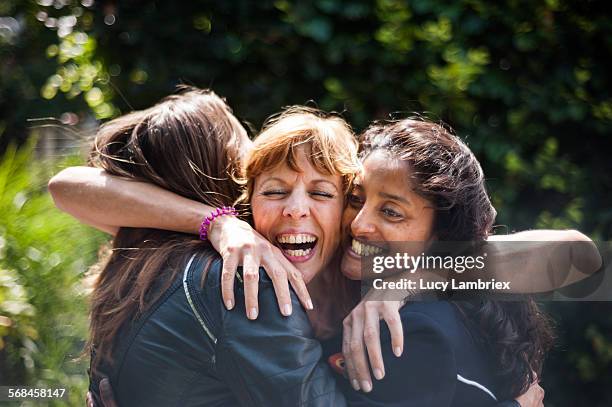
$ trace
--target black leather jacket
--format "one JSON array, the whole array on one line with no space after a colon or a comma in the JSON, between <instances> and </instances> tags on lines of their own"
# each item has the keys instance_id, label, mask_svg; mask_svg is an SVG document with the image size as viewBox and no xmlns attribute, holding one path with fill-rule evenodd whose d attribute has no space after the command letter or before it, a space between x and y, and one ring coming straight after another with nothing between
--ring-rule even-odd
<instances>
[{"instance_id":1,"label":"black leather jacket","mask_svg":"<svg viewBox=\"0 0 612 407\"><path fill-rule=\"evenodd\" d=\"M310 323L296 296L292 292L293 314L286 318L280 314L271 281L264 271L260 270L259 302L260 310L257 321L250 321L245 317L244 295L240 277L236 282L235 291L236 307L228 312L222 303L220 285L221 261L215 251L207 250L192 256L169 288L155 305L136 321L122 329L113 352L113 364L101 364L90 376L90 390L97 405L102 406L98 386L102 376L109 376L116 400L120 406L345 406L347 402L339 387L347 394L350 406L441 406L470 405L504 407L516 406L515 402L496 402L480 391L457 391L454 365L456 358L446 345L435 346L437 337L442 344L445 330L453 339L460 334L421 316L427 314L447 327L453 326L453 319L448 307L443 305L402 312L407 349L401 359L385 355L388 379L374 383L374 392L367 394L353 391L345 379L333 373L324 361L321 345L314 337ZM449 376L448 383L440 379L441 365L448 366ZM383 337L383 349L390 348L387 337Z\"/></svg>"},{"instance_id":2,"label":"black leather jacket","mask_svg":"<svg viewBox=\"0 0 612 407\"><path fill-rule=\"evenodd\" d=\"M222 303L220 285L221 261L217 254L210 250L192 256L184 269L155 305L132 325L122 330L113 354L114 365L101 365L100 371L91 375L90 390L97 404L101 406L98 385L102 374L109 376L118 404L124 406L346 406L345 399L337 386L330 368L323 362L321 344L315 339L307 317L295 295L292 296L294 314L286 318L280 314L271 281L262 269L260 273L259 299L260 315L254 322L245 317L244 297L240 281L236 282L236 307L228 312Z\"/></svg>"}]
</instances>

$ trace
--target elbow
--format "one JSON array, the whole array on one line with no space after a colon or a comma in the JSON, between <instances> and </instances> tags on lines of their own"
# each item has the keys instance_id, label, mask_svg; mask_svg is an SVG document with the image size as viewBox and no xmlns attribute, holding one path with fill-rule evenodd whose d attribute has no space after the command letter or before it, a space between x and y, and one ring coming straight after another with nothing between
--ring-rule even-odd
<instances>
[{"instance_id":1,"label":"elbow","mask_svg":"<svg viewBox=\"0 0 612 407\"><path fill-rule=\"evenodd\" d=\"M56 207L64 212L68 212L70 198L74 193L74 191L79 179L78 167L71 167L64 169L50 179L47 185L48 190L53 200Z\"/></svg>"},{"instance_id":2,"label":"elbow","mask_svg":"<svg viewBox=\"0 0 612 407\"><path fill-rule=\"evenodd\" d=\"M66 183L67 185L66 176L66 170L62 170L62 171L51 178L48 183L47 186L48 191L52 198L56 207L64 212L65 209L63 205L64 199L64 195L66 191Z\"/></svg>"},{"instance_id":3,"label":"elbow","mask_svg":"<svg viewBox=\"0 0 612 407\"><path fill-rule=\"evenodd\" d=\"M571 256L573 265L582 272L587 274L591 274L599 270L602 266L603 261L599 250L596 244L586 235L576 230L566 230L563 240L571 243Z\"/></svg>"}]
</instances>

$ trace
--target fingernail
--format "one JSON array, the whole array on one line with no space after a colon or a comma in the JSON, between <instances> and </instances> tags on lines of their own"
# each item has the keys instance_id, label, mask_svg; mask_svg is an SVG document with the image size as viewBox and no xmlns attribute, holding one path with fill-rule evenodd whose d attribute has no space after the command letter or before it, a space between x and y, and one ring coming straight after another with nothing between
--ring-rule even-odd
<instances>
[{"instance_id":1,"label":"fingernail","mask_svg":"<svg viewBox=\"0 0 612 407\"><path fill-rule=\"evenodd\" d=\"M394 348L394 353L396 357L400 357L402 353L402 351L400 347L399 346Z\"/></svg>"},{"instance_id":2,"label":"fingernail","mask_svg":"<svg viewBox=\"0 0 612 407\"><path fill-rule=\"evenodd\" d=\"M232 301L231 299L226 301L226 308L229 310L233 309L234 305L233 299Z\"/></svg>"},{"instance_id":3,"label":"fingernail","mask_svg":"<svg viewBox=\"0 0 612 407\"><path fill-rule=\"evenodd\" d=\"M292 312L292 308L291 304L285 304L283 307L283 315L287 316L291 315Z\"/></svg>"},{"instance_id":4,"label":"fingernail","mask_svg":"<svg viewBox=\"0 0 612 407\"><path fill-rule=\"evenodd\" d=\"M352 380L352 385L354 389L354 390L359 391L360 389L358 381L355 379Z\"/></svg>"},{"instance_id":5,"label":"fingernail","mask_svg":"<svg viewBox=\"0 0 612 407\"><path fill-rule=\"evenodd\" d=\"M381 380L384 376L384 372L379 368L375 368L373 372L375 377L377 380Z\"/></svg>"},{"instance_id":6,"label":"fingernail","mask_svg":"<svg viewBox=\"0 0 612 407\"><path fill-rule=\"evenodd\" d=\"M365 392L367 393L371 391L372 390L372 386L370 382L365 380L361 382L361 389Z\"/></svg>"},{"instance_id":7,"label":"fingernail","mask_svg":"<svg viewBox=\"0 0 612 407\"><path fill-rule=\"evenodd\" d=\"M307 309L309 310L313 310L314 308L312 300L309 299L307 302Z\"/></svg>"},{"instance_id":8,"label":"fingernail","mask_svg":"<svg viewBox=\"0 0 612 407\"><path fill-rule=\"evenodd\" d=\"M258 311L257 308L253 307L250 311L249 316L250 319L256 319L258 315Z\"/></svg>"}]
</instances>

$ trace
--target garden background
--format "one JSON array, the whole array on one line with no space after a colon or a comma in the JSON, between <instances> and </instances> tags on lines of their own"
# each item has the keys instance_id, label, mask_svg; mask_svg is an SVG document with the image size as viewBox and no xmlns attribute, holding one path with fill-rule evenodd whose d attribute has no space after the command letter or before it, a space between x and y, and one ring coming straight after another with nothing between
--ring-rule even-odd
<instances>
[{"instance_id":1,"label":"garden background","mask_svg":"<svg viewBox=\"0 0 612 407\"><path fill-rule=\"evenodd\" d=\"M69 405L82 405L86 384L86 360L76 360L83 346L87 323L84 275L107 236L79 224L54 208L45 188L49 177L60 168L84 162L82 150L100 122L134 109L148 107L182 83L211 88L227 98L237 115L257 129L266 117L287 105L311 102L323 109L342 112L358 132L373 120L424 112L431 118L449 123L469 144L483 164L502 232L535 228L577 228L594 239L611 240L612 226L612 23L605 1L527 0L415 0L219 1L1 0L0 11L0 384L70 387ZM543 378L547 406L612 406L612 303L550 303L545 306L557 319L559 342L547 361Z\"/></svg>"}]
</instances>

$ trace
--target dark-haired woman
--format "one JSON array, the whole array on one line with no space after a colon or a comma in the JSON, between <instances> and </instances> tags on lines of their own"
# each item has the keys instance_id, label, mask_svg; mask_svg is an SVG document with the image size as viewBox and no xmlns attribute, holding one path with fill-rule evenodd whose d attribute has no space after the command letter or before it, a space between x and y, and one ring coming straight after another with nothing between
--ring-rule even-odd
<instances>
[{"instance_id":1,"label":"dark-haired woman","mask_svg":"<svg viewBox=\"0 0 612 407\"><path fill-rule=\"evenodd\" d=\"M441 126L427 121L406 119L394 123L371 126L360 138L360 156L365 171L355 181L343 219L345 240L341 271L349 279L361 278L364 253L388 251L395 242L474 241L487 239L496 214L488 198L480 165L467 146ZM524 393L535 380L534 373L540 373L544 356L552 341L551 331L547 320L532 301L518 302L483 301L447 301L411 303L400 310L401 322L408 345L400 358L393 357L389 333L383 331L382 352L386 370L385 378L369 393L346 393L350 405L379 406L432 405L439 406L486 406L497 400L512 399ZM351 344L359 342L351 330L362 328L351 323L352 314L345 323L343 349L349 370L355 370L355 363L368 363L359 356L351 357ZM356 378L353 387L361 387Z\"/></svg>"},{"instance_id":2,"label":"dark-haired woman","mask_svg":"<svg viewBox=\"0 0 612 407\"><path fill-rule=\"evenodd\" d=\"M253 316L249 311L253 311L248 306L244 307L245 311L249 314L250 317L256 317L257 315L257 311L256 309ZM281 352L280 349L276 349L279 353ZM145 221L152 221L154 222L156 220L149 220L151 219ZM367 391L366 387L362 389L365 391ZM418 386L416 386L415 389L418 389ZM129 151L129 149L126 149L126 151ZM57 185L56 187L56 193L57 191ZM276 191L275 194L278 194ZM266 316L268 316L267 314L266 312ZM163 159L163 158L164 157L160 158ZM262 352L264 351L262 350L261 350ZM227 218L229 218L228 216ZM230 306L229 308L231 308ZM60 183L61 185L61 182Z\"/></svg>"}]
</instances>

